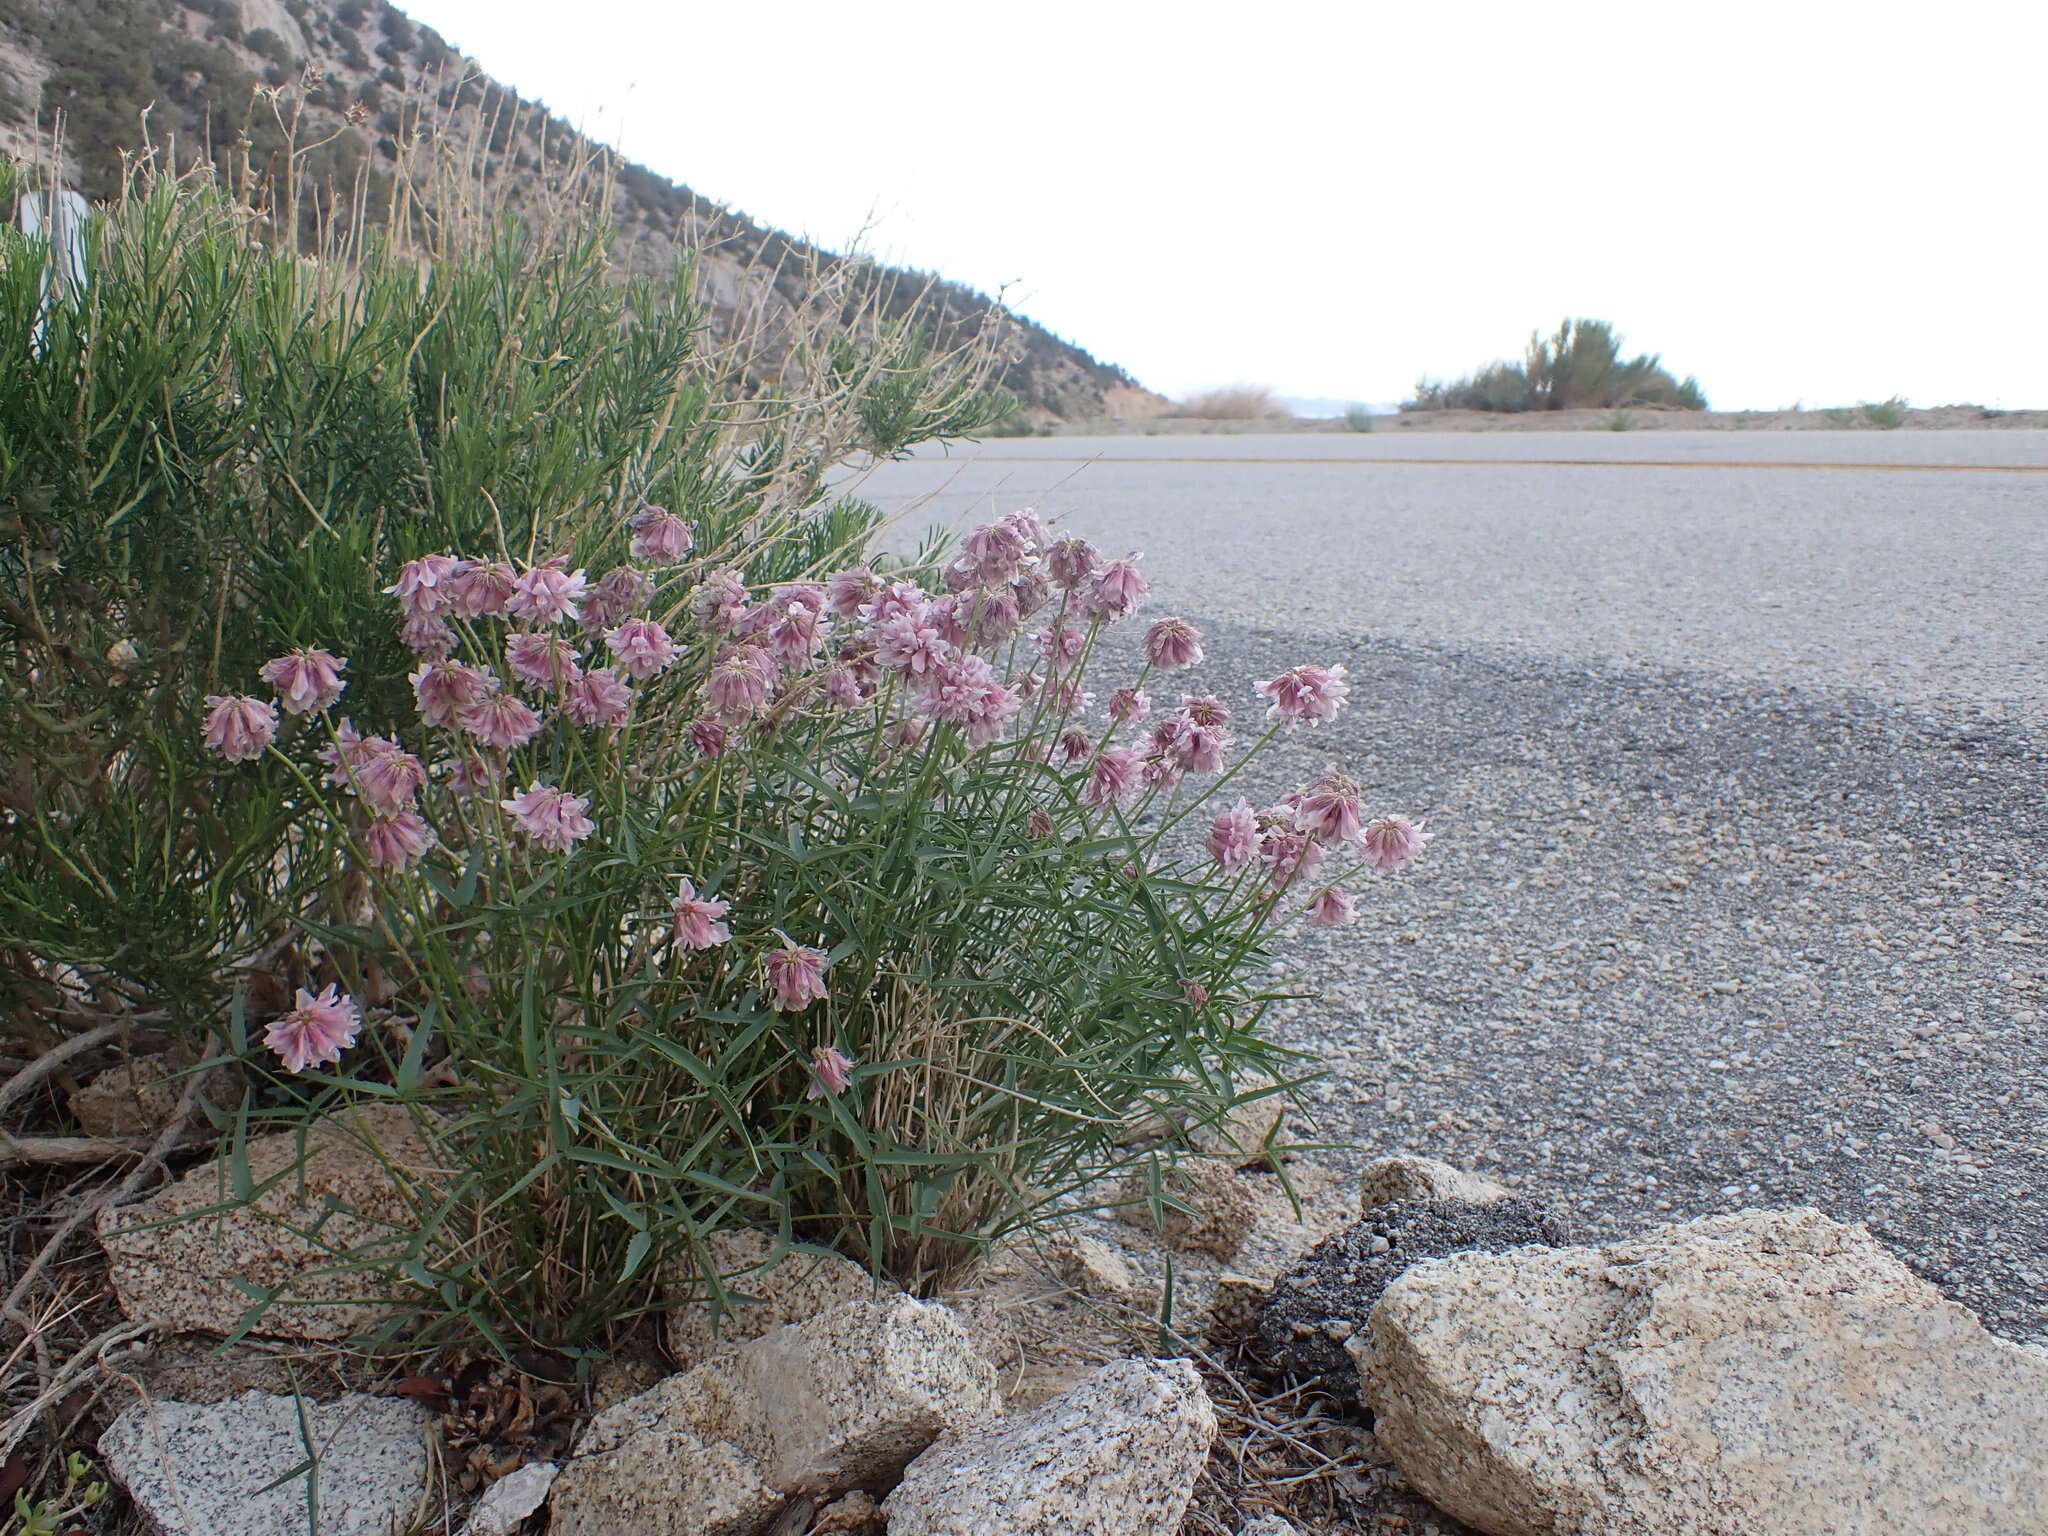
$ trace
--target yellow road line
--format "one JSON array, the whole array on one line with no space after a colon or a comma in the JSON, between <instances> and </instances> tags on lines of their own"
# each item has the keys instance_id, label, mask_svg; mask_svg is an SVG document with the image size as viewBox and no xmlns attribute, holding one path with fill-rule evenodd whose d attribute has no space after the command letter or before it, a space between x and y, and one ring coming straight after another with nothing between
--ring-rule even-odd
<instances>
[{"instance_id":1,"label":"yellow road line","mask_svg":"<svg viewBox=\"0 0 2048 1536\"><path fill-rule=\"evenodd\" d=\"M1593 460L1515 458L1343 457L1288 456L1284 457L1175 456L1163 455L1136 457L984 454L947 460L907 460L916 463L948 463L956 467L966 463L1143 465L1148 464L1314 465L1421 465L1441 467L1559 467L1724 469L2019 474L2048 474L2048 465L1882 463L1825 461Z\"/></svg>"}]
</instances>

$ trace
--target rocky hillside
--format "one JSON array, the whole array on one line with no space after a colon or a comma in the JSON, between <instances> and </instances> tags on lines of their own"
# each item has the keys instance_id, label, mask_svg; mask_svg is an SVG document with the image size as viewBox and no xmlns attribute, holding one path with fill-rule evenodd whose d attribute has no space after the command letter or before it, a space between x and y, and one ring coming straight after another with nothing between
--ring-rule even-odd
<instances>
[{"instance_id":1,"label":"rocky hillside","mask_svg":"<svg viewBox=\"0 0 2048 1536\"><path fill-rule=\"evenodd\" d=\"M305 100L298 143L326 140L306 158L308 169L338 185L388 177L418 113L477 111L491 124L492 171L518 177L580 142L571 127L487 77L433 32L382 0L0 0L0 151L23 154L47 143L61 118L67 176L89 196L106 196L120 175L120 155L141 140L146 111L151 138L223 157L244 150L257 167L275 163L286 143L276 112L260 95L267 87ZM636 269L665 266L678 240L701 247L700 280L715 330L728 329L750 308L802 303L805 264L825 255L634 163L617 164L618 259ZM969 289L918 273L877 267L869 278L895 313L914 306L930 316L940 338L970 334L997 315L1008 321L1013 341L1001 384L1021 399L1027 421L1077 420L1148 412L1157 402L1124 373Z\"/></svg>"}]
</instances>

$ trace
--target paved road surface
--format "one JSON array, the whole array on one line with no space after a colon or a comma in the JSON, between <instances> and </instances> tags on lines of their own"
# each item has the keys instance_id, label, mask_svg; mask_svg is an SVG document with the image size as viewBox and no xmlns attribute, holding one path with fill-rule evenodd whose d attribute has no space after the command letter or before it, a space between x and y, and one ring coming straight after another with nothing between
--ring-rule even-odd
<instances>
[{"instance_id":1,"label":"paved road surface","mask_svg":"<svg viewBox=\"0 0 2048 1536\"><path fill-rule=\"evenodd\" d=\"M866 493L919 524L1033 504L1114 550L1145 549L1157 612L1185 612L1209 631L1208 685L1251 706L1248 682L1301 659L1345 661L1358 705L1333 727L1294 742L1258 788L1271 797L1331 758L1353 766L1384 806L1428 815L1439 835L1425 864L1364 894L1356 927L1290 939L1279 964L1319 998L1284 1009L1276 1030L1332 1071L1314 1102L1329 1134L1375 1149L1409 1147L1497 1171L1573 1209L1589 1234L1745 1204L1811 1203L1871 1224L1902 1256L2012 1337L2048 1338L2048 472L1931 465L2048 467L2048 432L1665 433L1003 440L879 469Z\"/></svg>"}]
</instances>

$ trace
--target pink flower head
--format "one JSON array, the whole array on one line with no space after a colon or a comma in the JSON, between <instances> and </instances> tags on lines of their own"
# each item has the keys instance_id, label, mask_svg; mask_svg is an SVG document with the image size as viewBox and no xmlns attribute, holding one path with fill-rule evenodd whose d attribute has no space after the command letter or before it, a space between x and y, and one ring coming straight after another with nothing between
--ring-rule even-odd
<instances>
[{"instance_id":1,"label":"pink flower head","mask_svg":"<svg viewBox=\"0 0 2048 1536\"><path fill-rule=\"evenodd\" d=\"M699 715L689 726L689 738L693 749L702 757L715 758L721 755L726 748L728 731L723 721L712 715Z\"/></svg>"},{"instance_id":2,"label":"pink flower head","mask_svg":"<svg viewBox=\"0 0 2048 1536\"><path fill-rule=\"evenodd\" d=\"M705 693L719 713L731 719L743 718L764 706L778 673L772 658L757 646L742 644L727 647L714 661L704 685Z\"/></svg>"},{"instance_id":3,"label":"pink flower head","mask_svg":"<svg viewBox=\"0 0 2048 1536\"><path fill-rule=\"evenodd\" d=\"M1183 695L1182 708L1178 713L1187 723L1220 732L1229 724L1230 712L1214 695Z\"/></svg>"},{"instance_id":4,"label":"pink flower head","mask_svg":"<svg viewBox=\"0 0 2048 1536\"><path fill-rule=\"evenodd\" d=\"M409 618L430 617L444 612L450 603L446 584L466 568L466 562L446 554L434 554L405 563L396 582L382 591L397 598L401 612Z\"/></svg>"},{"instance_id":5,"label":"pink flower head","mask_svg":"<svg viewBox=\"0 0 2048 1536\"><path fill-rule=\"evenodd\" d=\"M916 583L897 581L883 587L857 610L857 617L863 624L874 626L906 614L921 614L929 601L928 595Z\"/></svg>"},{"instance_id":6,"label":"pink flower head","mask_svg":"<svg viewBox=\"0 0 2048 1536\"><path fill-rule=\"evenodd\" d=\"M1221 731L1194 721L1183 713L1170 718L1177 728L1165 753L1176 766L1186 772L1199 773L1212 773L1220 770L1227 738Z\"/></svg>"},{"instance_id":7,"label":"pink flower head","mask_svg":"<svg viewBox=\"0 0 2048 1536\"><path fill-rule=\"evenodd\" d=\"M333 727L333 743L316 752L316 758L329 769L322 782L330 786L347 786L350 782L350 772L355 761L366 748L365 739L354 728L349 718L345 717Z\"/></svg>"},{"instance_id":8,"label":"pink flower head","mask_svg":"<svg viewBox=\"0 0 2048 1536\"><path fill-rule=\"evenodd\" d=\"M761 974L771 1009L784 1012L800 1011L827 995L822 977L829 961L825 951L797 945L786 945L768 952L761 961Z\"/></svg>"},{"instance_id":9,"label":"pink flower head","mask_svg":"<svg viewBox=\"0 0 2048 1536\"><path fill-rule=\"evenodd\" d=\"M870 602L881 589L882 581L870 567L862 565L833 573L826 579L827 607L836 617L847 620L856 619L864 605Z\"/></svg>"},{"instance_id":10,"label":"pink flower head","mask_svg":"<svg viewBox=\"0 0 2048 1536\"><path fill-rule=\"evenodd\" d=\"M932 599L923 609L921 623L936 629L944 640L955 647L965 645L969 638L969 619L979 598L978 593L954 593Z\"/></svg>"},{"instance_id":11,"label":"pink flower head","mask_svg":"<svg viewBox=\"0 0 2048 1536\"><path fill-rule=\"evenodd\" d=\"M963 539L962 554L973 575L974 582L984 586L994 586L1008 581L1020 571L1027 557L1033 553L1033 547L1026 531L1007 518L977 526Z\"/></svg>"},{"instance_id":12,"label":"pink flower head","mask_svg":"<svg viewBox=\"0 0 2048 1536\"><path fill-rule=\"evenodd\" d=\"M1348 842L1359 836L1363 824L1357 783L1331 767L1295 797L1294 810L1297 828L1326 844Z\"/></svg>"},{"instance_id":13,"label":"pink flower head","mask_svg":"<svg viewBox=\"0 0 2048 1536\"><path fill-rule=\"evenodd\" d=\"M1324 848L1292 825L1291 813L1277 812L1268 814L1261 822L1260 856L1268 871L1270 881L1276 889L1284 889L1300 878L1312 873L1324 858Z\"/></svg>"},{"instance_id":14,"label":"pink flower head","mask_svg":"<svg viewBox=\"0 0 2048 1536\"><path fill-rule=\"evenodd\" d=\"M1025 828L1027 836L1040 840L1051 836L1054 830L1054 824L1050 815L1041 809L1030 812L1026 819Z\"/></svg>"},{"instance_id":15,"label":"pink flower head","mask_svg":"<svg viewBox=\"0 0 2048 1536\"><path fill-rule=\"evenodd\" d=\"M729 910L729 903L715 898L701 897L688 877L679 880L679 893L671 905L672 918L671 927L673 942L679 947L690 950L704 950L729 942L731 938L729 926L722 920Z\"/></svg>"},{"instance_id":16,"label":"pink flower head","mask_svg":"<svg viewBox=\"0 0 2048 1536\"><path fill-rule=\"evenodd\" d=\"M976 646L993 647L1008 639L1021 625L1022 617L1016 595L1012 589L1007 586L980 592L971 601L968 637Z\"/></svg>"},{"instance_id":17,"label":"pink flower head","mask_svg":"<svg viewBox=\"0 0 2048 1536\"><path fill-rule=\"evenodd\" d=\"M1136 566L1143 557L1141 553L1135 552L1105 565L1096 573L1086 590L1082 606L1088 617L1112 621L1122 618L1136 610L1149 590L1149 584Z\"/></svg>"},{"instance_id":18,"label":"pink flower head","mask_svg":"<svg viewBox=\"0 0 2048 1536\"><path fill-rule=\"evenodd\" d=\"M622 727L630 718L633 701L633 692L613 668L597 668L579 676L564 687L560 701L564 713L572 722L586 726Z\"/></svg>"},{"instance_id":19,"label":"pink flower head","mask_svg":"<svg viewBox=\"0 0 2048 1536\"><path fill-rule=\"evenodd\" d=\"M1053 542L1046 552L1045 564L1046 572L1052 584L1062 590L1073 591L1082 587L1092 580L1100 567L1100 556L1095 547L1083 538L1068 536Z\"/></svg>"},{"instance_id":20,"label":"pink flower head","mask_svg":"<svg viewBox=\"0 0 2048 1536\"><path fill-rule=\"evenodd\" d=\"M488 697L493 690L493 680L474 667L445 660L425 663L408 676L414 690L418 712L429 725L444 728L455 728L462 710Z\"/></svg>"},{"instance_id":21,"label":"pink flower head","mask_svg":"<svg viewBox=\"0 0 2048 1536\"><path fill-rule=\"evenodd\" d=\"M539 714L510 693L497 693L468 705L459 712L458 721L462 729L483 745L500 750L512 750L523 746L539 732L542 723Z\"/></svg>"},{"instance_id":22,"label":"pink flower head","mask_svg":"<svg viewBox=\"0 0 2048 1536\"><path fill-rule=\"evenodd\" d=\"M585 596L579 615L579 622L587 634L600 634L632 616L651 600L656 590L654 582L644 573L630 566L613 567Z\"/></svg>"},{"instance_id":23,"label":"pink flower head","mask_svg":"<svg viewBox=\"0 0 2048 1536\"><path fill-rule=\"evenodd\" d=\"M1255 858L1259 854L1260 834L1257 817L1248 803L1241 798L1232 809L1215 817L1206 840L1207 851L1226 875L1232 874Z\"/></svg>"},{"instance_id":24,"label":"pink flower head","mask_svg":"<svg viewBox=\"0 0 2048 1536\"><path fill-rule=\"evenodd\" d=\"M835 707L850 708L862 702L867 695L856 670L845 664L833 665L826 673L824 689L826 700Z\"/></svg>"},{"instance_id":25,"label":"pink flower head","mask_svg":"<svg viewBox=\"0 0 2048 1536\"><path fill-rule=\"evenodd\" d=\"M419 758L403 750L395 740L383 737L369 737L361 740L343 762L349 784L366 805L386 815L394 815L407 809L426 780L426 771Z\"/></svg>"},{"instance_id":26,"label":"pink flower head","mask_svg":"<svg viewBox=\"0 0 2048 1536\"><path fill-rule=\"evenodd\" d=\"M507 610L516 588L516 572L509 562L501 561L476 561L444 582L441 590L445 593L449 610L459 616L473 619L499 615Z\"/></svg>"},{"instance_id":27,"label":"pink flower head","mask_svg":"<svg viewBox=\"0 0 2048 1536\"><path fill-rule=\"evenodd\" d=\"M1035 557L1041 552L1046 541L1046 532L1043 522L1035 508L1026 506L1004 514L998 521L1013 532L1023 543L1027 557Z\"/></svg>"},{"instance_id":28,"label":"pink flower head","mask_svg":"<svg viewBox=\"0 0 2048 1536\"><path fill-rule=\"evenodd\" d=\"M278 722L277 709L270 702L248 695L205 697L208 709L203 728L204 744L231 762L244 762L260 757L275 738Z\"/></svg>"},{"instance_id":29,"label":"pink flower head","mask_svg":"<svg viewBox=\"0 0 2048 1536\"><path fill-rule=\"evenodd\" d=\"M457 637L448 622L440 616L430 614L408 617L400 628L400 639L405 648L417 655L427 659L444 659L453 653Z\"/></svg>"},{"instance_id":30,"label":"pink flower head","mask_svg":"<svg viewBox=\"0 0 2048 1536\"><path fill-rule=\"evenodd\" d=\"M1050 598L1051 584L1042 570L1035 567L1012 580L1007 589L1016 606L1020 619L1028 619L1044 607Z\"/></svg>"},{"instance_id":31,"label":"pink flower head","mask_svg":"<svg viewBox=\"0 0 2048 1536\"><path fill-rule=\"evenodd\" d=\"M1255 684L1255 691L1272 700L1267 716L1270 720L1303 721L1313 724L1335 717L1345 704L1348 693L1345 666L1302 665L1288 670L1269 680Z\"/></svg>"},{"instance_id":32,"label":"pink flower head","mask_svg":"<svg viewBox=\"0 0 2048 1536\"><path fill-rule=\"evenodd\" d=\"M1087 804L1100 807L1125 801L1139 785L1142 764L1137 754L1128 748L1110 747L1099 754L1091 765L1087 781L1081 791L1081 799Z\"/></svg>"},{"instance_id":33,"label":"pink flower head","mask_svg":"<svg viewBox=\"0 0 2048 1536\"><path fill-rule=\"evenodd\" d=\"M1155 666L1168 669L1194 666L1201 662L1204 655L1199 631L1184 618L1171 617L1156 621L1145 631L1144 644L1148 659Z\"/></svg>"},{"instance_id":34,"label":"pink flower head","mask_svg":"<svg viewBox=\"0 0 2048 1536\"><path fill-rule=\"evenodd\" d=\"M565 852L595 831L595 823L585 814L588 804L587 798L572 795L559 788L534 782L520 795L500 802L501 807L512 815L521 830L537 847L550 852Z\"/></svg>"},{"instance_id":35,"label":"pink flower head","mask_svg":"<svg viewBox=\"0 0 2048 1536\"><path fill-rule=\"evenodd\" d=\"M516 632L506 636L504 649L507 668L517 680L532 687L559 690L580 675L576 647L562 635L531 632Z\"/></svg>"},{"instance_id":36,"label":"pink flower head","mask_svg":"<svg viewBox=\"0 0 2048 1536\"><path fill-rule=\"evenodd\" d=\"M814 1080L806 1091L806 1099L815 1099L827 1092L835 1094L843 1093L850 1084L850 1072L855 1062L834 1047L817 1047L810 1054L810 1065Z\"/></svg>"},{"instance_id":37,"label":"pink flower head","mask_svg":"<svg viewBox=\"0 0 2048 1536\"><path fill-rule=\"evenodd\" d=\"M417 862L430 844L431 834L424 820L415 811L403 810L396 813L372 817L363 839L368 862L374 867L392 870L402 870Z\"/></svg>"},{"instance_id":38,"label":"pink flower head","mask_svg":"<svg viewBox=\"0 0 2048 1536\"><path fill-rule=\"evenodd\" d=\"M971 745L983 745L998 738L1020 707L1015 695L998 681L989 662L978 656L963 653L950 659L932 673L925 691L918 700L918 707L939 722L964 726Z\"/></svg>"},{"instance_id":39,"label":"pink flower head","mask_svg":"<svg viewBox=\"0 0 2048 1536\"><path fill-rule=\"evenodd\" d=\"M777 662L785 668L794 669L806 666L818 651L825 637L822 606L792 599L782 607L782 616L765 633L766 647Z\"/></svg>"},{"instance_id":40,"label":"pink flower head","mask_svg":"<svg viewBox=\"0 0 2048 1536\"><path fill-rule=\"evenodd\" d=\"M303 1072L316 1063L337 1063L343 1051L355 1043L360 1027L360 1016L352 998L339 993L337 984L330 984L317 996L302 987L296 991L296 1006L273 1021L265 1030L265 1044L277 1054L288 1071Z\"/></svg>"},{"instance_id":41,"label":"pink flower head","mask_svg":"<svg viewBox=\"0 0 2048 1536\"><path fill-rule=\"evenodd\" d=\"M1094 741L1089 732L1073 727L1063 732L1058 741L1055 753L1062 763L1070 766L1087 760L1094 752Z\"/></svg>"},{"instance_id":42,"label":"pink flower head","mask_svg":"<svg viewBox=\"0 0 2048 1536\"><path fill-rule=\"evenodd\" d=\"M300 714L327 709L340 695L347 685L340 675L348 662L322 649L304 647L267 661L258 671L261 679L279 691L281 705L287 713Z\"/></svg>"},{"instance_id":43,"label":"pink flower head","mask_svg":"<svg viewBox=\"0 0 2048 1536\"><path fill-rule=\"evenodd\" d=\"M659 506L648 504L627 520L632 533L628 552L634 558L656 564L674 564L685 558L694 547L694 537L688 524L680 517Z\"/></svg>"},{"instance_id":44,"label":"pink flower head","mask_svg":"<svg viewBox=\"0 0 2048 1536\"><path fill-rule=\"evenodd\" d=\"M536 626L548 626L576 616L588 585L586 572L580 569L573 572L566 571L561 560L550 560L530 569L516 578L507 607L508 612L517 619Z\"/></svg>"},{"instance_id":45,"label":"pink flower head","mask_svg":"<svg viewBox=\"0 0 2048 1536\"><path fill-rule=\"evenodd\" d=\"M1141 720L1149 714L1151 703L1149 696L1141 690L1134 687L1118 688L1110 695L1106 707L1109 718L1119 724Z\"/></svg>"},{"instance_id":46,"label":"pink flower head","mask_svg":"<svg viewBox=\"0 0 2048 1536\"><path fill-rule=\"evenodd\" d=\"M604 635L607 646L617 658L622 668L635 679L643 681L656 675L670 665L676 657L676 647L664 627L652 619L631 618L610 630Z\"/></svg>"},{"instance_id":47,"label":"pink flower head","mask_svg":"<svg viewBox=\"0 0 2048 1536\"><path fill-rule=\"evenodd\" d=\"M1368 861L1378 870L1391 870L1416 858L1434 834L1425 832L1421 825L1399 815L1386 815L1367 824L1360 835L1360 846Z\"/></svg>"},{"instance_id":48,"label":"pink flower head","mask_svg":"<svg viewBox=\"0 0 2048 1536\"><path fill-rule=\"evenodd\" d=\"M1086 645L1086 632L1068 623L1063 619L1058 619L1047 630L1031 637L1033 645L1055 670L1076 659Z\"/></svg>"},{"instance_id":49,"label":"pink flower head","mask_svg":"<svg viewBox=\"0 0 2048 1536\"><path fill-rule=\"evenodd\" d=\"M1337 927L1349 924L1355 915L1353 899L1339 887L1327 886L1318 891L1307 907L1307 919L1312 926Z\"/></svg>"},{"instance_id":50,"label":"pink flower head","mask_svg":"<svg viewBox=\"0 0 2048 1536\"><path fill-rule=\"evenodd\" d=\"M921 609L914 613L901 613L882 620L872 626L875 664L882 670L897 673L907 678L919 678L931 674L953 654L953 648L943 637L938 628L928 623Z\"/></svg>"},{"instance_id":51,"label":"pink flower head","mask_svg":"<svg viewBox=\"0 0 2048 1536\"><path fill-rule=\"evenodd\" d=\"M703 628L719 634L733 633L750 600L742 573L734 567L723 567L714 571L690 592L686 600L686 607L694 622Z\"/></svg>"}]
</instances>

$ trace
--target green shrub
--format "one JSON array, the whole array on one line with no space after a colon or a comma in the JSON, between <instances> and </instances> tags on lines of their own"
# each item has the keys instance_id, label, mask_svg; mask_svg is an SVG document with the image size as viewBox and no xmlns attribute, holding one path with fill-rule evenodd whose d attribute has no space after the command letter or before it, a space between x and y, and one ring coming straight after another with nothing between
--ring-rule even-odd
<instances>
[{"instance_id":1,"label":"green shrub","mask_svg":"<svg viewBox=\"0 0 2048 1536\"><path fill-rule=\"evenodd\" d=\"M1861 403L1860 410L1863 419L1871 425L1886 430L1893 430L1902 426L1908 418L1909 406L1902 396L1895 395L1884 401Z\"/></svg>"},{"instance_id":2,"label":"green shrub","mask_svg":"<svg viewBox=\"0 0 2048 1536\"><path fill-rule=\"evenodd\" d=\"M1450 384L1424 378L1404 410L1462 409L1501 412L1635 406L1656 406L1706 410L1707 401L1696 379L1676 380L1654 353L1625 360L1621 352L1622 340L1606 321L1566 319L1552 337L1532 334L1521 363L1497 362Z\"/></svg>"},{"instance_id":3,"label":"green shrub","mask_svg":"<svg viewBox=\"0 0 2048 1536\"><path fill-rule=\"evenodd\" d=\"M268 248L253 214L203 185L157 180L93 223L92 281L79 302L44 311L41 250L11 229L0 232L0 948L35 962L9 966L11 987L42 992L53 965L94 977L98 987L170 1009L193 1030L219 1017L235 963L276 943L303 876L269 848L294 809L218 797L219 768L190 747L203 699L268 656L314 635L358 657L357 698L372 715L396 710L406 693L396 641L359 573L441 547L489 541L576 549L641 494L665 496L720 530L816 497L825 459L872 444L859 419L883 390L897 419L891 444L978 427L1001 403L935 377L900 329L875 332L814 396L730 410L727 379L696 355L701 328L686 265L662 283L608 283L601 227L585 220L544 242L513 224L422 269L420 252L372 241L347 273ZM915 412L900 407L916 379L932 385Z\"/></svg>"},{"instance_id":4,"label":"green shrub","mask_svg":"<svg viewBox=\"0 0 2048 1536\"><path fill-rule=\"evenodd\" d=\"M1346 430L1363 433L1371 433L1375 428L1375 418L1366 406L1353 404L1345 410L1341 419Z\"/></svg>"}]
</instances>

